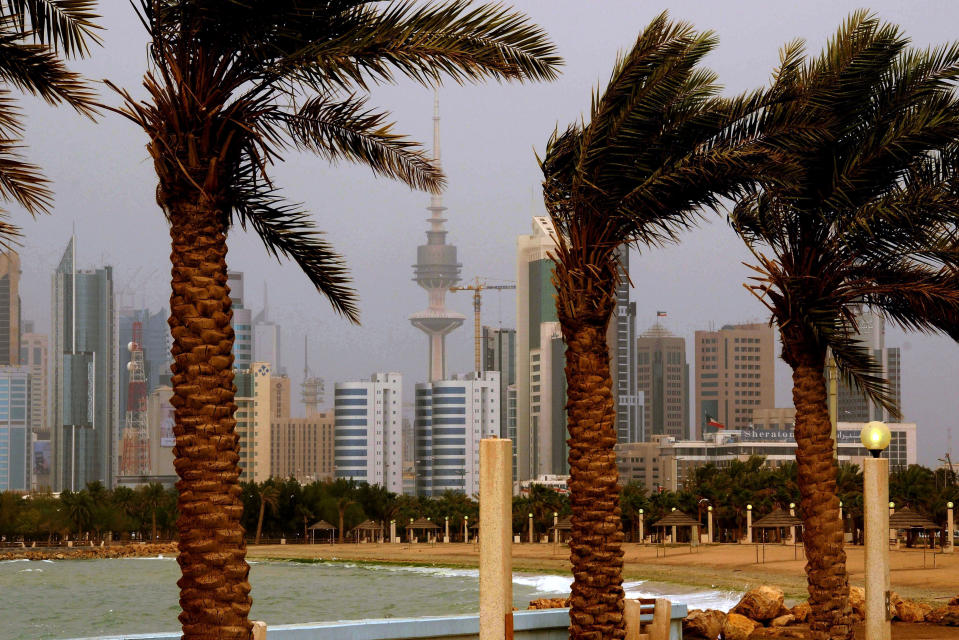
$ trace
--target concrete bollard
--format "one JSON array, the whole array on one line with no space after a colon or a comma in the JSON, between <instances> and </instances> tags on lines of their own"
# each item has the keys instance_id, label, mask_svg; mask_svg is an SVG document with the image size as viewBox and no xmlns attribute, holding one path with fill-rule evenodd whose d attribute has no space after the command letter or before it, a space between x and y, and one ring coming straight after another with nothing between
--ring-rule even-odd
<instances>
[{"instance_id":1,"label":"concrete bollard","mask_svg":"<svg viewBox=\"0 0 959 640\"><path fill-rule=\"evenodd\" d=\"M891 640L891 627L888 619L886 599L890 587L888 567L889 563L888 536L889 529L888 488L889 462L887 458L864 458L864 487L863 492L865 519L865 637L871 640Z\"/></svg>"},{"instance_id":2,"label":"concrete bollard","mask_svg":"<svg viewBox=\"0 0 959 640\"><path fill-rule=\"evenodd\" d=\"M253 626L251 634L251 640L267 640L267 624L263 621L252 621Z\"/></svg>"},{"instance_id":3,"label":"concrete bollard","mask_svg":"<svg viewBox=\"0 0 959 640\"><path fill-rule=\"evenodd\" d=\"M480 640L501 640L512 635L512 546L510 542L512 530L512 440L496 438L480 440L480 556L479 561L480 585Z\"/></svg>"}]
</instances>

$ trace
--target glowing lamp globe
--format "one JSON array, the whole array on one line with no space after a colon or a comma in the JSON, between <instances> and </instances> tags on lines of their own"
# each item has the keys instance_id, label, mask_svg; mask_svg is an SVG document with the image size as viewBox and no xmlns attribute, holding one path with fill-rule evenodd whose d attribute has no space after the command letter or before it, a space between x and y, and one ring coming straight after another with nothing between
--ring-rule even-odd
<instances>
[{"instance_id":1,"label":"glowing lamp globe","mask_svg":"<svg viewBox=\"0 0 959 640\"><path fill-rule=\"evenodd\" d=\"M952 509L954 507L954 503L950 501L950 502L947 503L947 507L948 509Z\"/></svg>"},{"instance_id":2,"label":"glowing lamp globe","mask_svg":"<svg viewBox=\"0 0 959 640\"><path fill-rule=\"evenodd\" d=\"M888 427L885 423L878 421L871 421L865 425L861 432L861 442L874 458L878 458L881 452L887 448L890 442L891 437L891 433Z\"/></svg>"}]
</instances>

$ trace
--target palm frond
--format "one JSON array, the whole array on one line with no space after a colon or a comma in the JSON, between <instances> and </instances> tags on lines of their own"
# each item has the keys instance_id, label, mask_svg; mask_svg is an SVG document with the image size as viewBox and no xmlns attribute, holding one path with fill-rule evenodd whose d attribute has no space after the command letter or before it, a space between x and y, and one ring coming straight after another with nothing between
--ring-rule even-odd
<instances>
[{"instance_id":1,"label":"palm frond","mask_svg":"<svg viewBox=\"0 0 959 640\"><path fill-rule=\"evenodd\" d=\"M316 228L308 213L284 200L275 189L244 184L233 190L233 205L239 225L244 229L251 228L257 233L269 253L278 259L285 257L294 261L307 276L320 293L326 296L335 310L355 323L359 323L359 310L354 290L349 286L350 280L345 261L332 247Z\"/></svg>"},{"instance_id":2,"label":"palm frond","mask_svg":"<svg viewBox=\"0 0 959 640\"><path fill-rule=\"evenodd\" d=\"M402 181L413 188L438 193L446 183L441 170L432 163L418 144L393 132L393 125L387 121L387 114L366 108L366 99L353 96L338 101L325 95L308 98L294 113L277 112L271 116L284 124L292 140L300 147L333 161L341 158L365 164L378 174Z\"/></svg>"},{"instance_id":3,"label":"palm frond","mask_svg":"<svg viewBox=\"0 0 959 640\"><path fill-rule=\"evenodd\" d=\"M0 34L0 80L28 93L38 96L50 104L67 103L78 112L91 118L97 113L95 105L97 97L80 74L68 70L55 51L44 45L22 44L22 34Z\"/></svg>"},{"instance_id":4,"label":"palm frond","mask_svg":"<svg viewBox=\"0 0 959 640\"><path fill-rule=\"evenodd\" d=\"M38 42L63 53L67 57L89 55L89 43L100 44L96 21L99 17L95 12L97 0L4 0L6 12L16 18L20 33L28 33Z\"/></svg>"}]
</instances>

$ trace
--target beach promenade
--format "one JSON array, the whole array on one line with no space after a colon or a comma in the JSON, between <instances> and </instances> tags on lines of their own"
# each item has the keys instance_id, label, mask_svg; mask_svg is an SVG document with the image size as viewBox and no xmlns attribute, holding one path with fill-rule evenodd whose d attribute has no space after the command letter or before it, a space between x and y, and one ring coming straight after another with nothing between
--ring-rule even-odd
<instances>
[{"instance_id":1,"label":"beach promenade","mask_svg":"<svg viewBox=\"0 0 959 640\"><path fill-rule=\"evenodd\" d=\"M761 584L774 584L783 589L790 600L806 599L806 581L801 547L776 544L765 544L765 563L757 563L757 546L760 560L763 556L762 545L731 544L702 546L692 550L687 546L668 547L663 558L663 547L625 544L624 579L629 580L652 580L710 588L740 590ZM479 548L474 544L369 544L260 545L248 547L248 558L296 559L313 560L326 559L478 567ZM933 554L927 551L925 555L925 569L922 549L890 550L892 589L905 598L923 601L935 606L942 605L959 593L959 554L936 554L933 569ZM568 547L550 544L513 544L513 570L561 573L569 573ZM862 585L864 576L864 554L862 546L846 547L851 584Z\"/></svg>"}]
</instances>

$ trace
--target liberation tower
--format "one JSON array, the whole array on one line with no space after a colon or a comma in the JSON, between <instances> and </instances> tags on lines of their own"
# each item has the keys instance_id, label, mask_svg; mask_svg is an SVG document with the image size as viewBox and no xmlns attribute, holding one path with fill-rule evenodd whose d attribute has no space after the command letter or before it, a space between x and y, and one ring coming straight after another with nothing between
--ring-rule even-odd
<instances>
[{"instance_id":1,"label":"liberation tower","mask_svg":"<svg viewBox=\"0 0 959 640\"><path fill-rule=\"evenodd\" d=\"M440 195L433 195L428 209L431 213L427 234L427 243L417 248L417 264L413 265L417 284L427 290L429 305L427 309L411 315L409 319L414 326L427 334L429 341L429 378L431 382L446 379L445 336L460 326L465 320L464 316L446 308L445 297L449 288L459 282L461 265L457 261L457 251L455 246L446 244L445 219L442 214L446 211ZM440 166L439 102L437 93L434 98L434 135L433 148L435 165Z\"/></svg>"}]
</instances>

